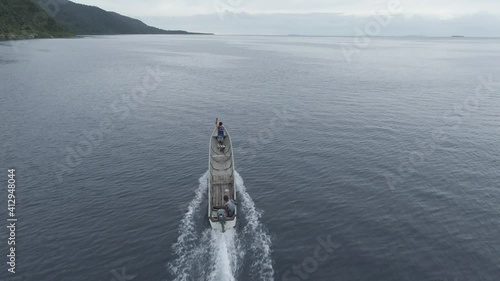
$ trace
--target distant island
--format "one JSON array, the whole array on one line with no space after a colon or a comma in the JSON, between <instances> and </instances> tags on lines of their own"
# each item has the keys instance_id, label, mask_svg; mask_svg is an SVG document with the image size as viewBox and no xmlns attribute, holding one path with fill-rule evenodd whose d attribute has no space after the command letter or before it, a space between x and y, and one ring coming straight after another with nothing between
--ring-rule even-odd
<instances>
[{"instance_id":1,"label":"distant island","mask_svg":"<svg viewBox=\"0 0 500 281\"><path fill-rule=\"evenodd\" d=\"M452 38L463 38L466 36L458 35L452 35Z\"/></svg>"},{"instance_id":2,"label":"distant island","mask_svg":"<svg viewBox=\"0 0 500 281\"><path fill-rule=\"evenodd\" d=\"M69 1L59 5L56 10L45 10L37 4L44 1L28 0L0 0L0 40L28 39L37 38L52 38L73 37L77 35L108 35L131 34L169 34L192 35L214 35L210 33L197 33L180 30L165 30L147 25L139 20L124 16L114 12L109 12L96 7L79 4Z\"/></svg>"}]
</instances>

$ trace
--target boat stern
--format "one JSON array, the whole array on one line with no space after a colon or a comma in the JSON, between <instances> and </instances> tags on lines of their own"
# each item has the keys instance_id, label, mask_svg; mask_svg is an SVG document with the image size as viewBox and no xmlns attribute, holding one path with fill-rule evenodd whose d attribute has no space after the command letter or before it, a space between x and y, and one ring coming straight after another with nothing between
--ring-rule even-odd
<instances>
[{"instance_id":1,"label":"boat stern","mask_svg":"<svg viewBox=\"0 0 500 281\"><path fill-rule=\"evenodd\" d=\"M223 232L226 230L230 229L234 229L236 227L236 223L237 219L235 216L234 218L228 219L227 218L224 224L224 229L222 226L221 222L216 218L209 218L209 221L212 229L217 230Z\"/></svg>"}]
</instances>

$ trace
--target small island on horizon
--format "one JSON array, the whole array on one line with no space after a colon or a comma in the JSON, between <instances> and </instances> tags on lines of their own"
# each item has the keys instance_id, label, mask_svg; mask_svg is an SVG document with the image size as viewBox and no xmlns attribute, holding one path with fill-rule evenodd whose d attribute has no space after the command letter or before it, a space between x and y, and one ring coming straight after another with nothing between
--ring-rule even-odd
<instances>
[{"instance_id":1,"label":"small island on horizon","mask_svg":"<svg viewBox=\"0 0 500 281\"><path fill-rule=\"evenodd\" d=\"M190 32L182 30L166 30L150 26L139 20L132 18L113 12L106 11L97 7L85 5L67 1L55 8L43 7L43 1L36 2L32 0L2 0L0 3L0 40L16 40L40 38L65 38L90 35L159 34L182 35L215 35L211 33Z\"/></svg>"}]
</instances>

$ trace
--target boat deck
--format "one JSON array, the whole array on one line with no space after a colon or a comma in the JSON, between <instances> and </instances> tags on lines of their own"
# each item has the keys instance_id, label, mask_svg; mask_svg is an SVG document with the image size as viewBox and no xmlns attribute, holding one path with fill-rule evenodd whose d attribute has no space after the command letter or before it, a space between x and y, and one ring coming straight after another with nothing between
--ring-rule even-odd
<instances>
[{"instance_id":1,"label":"boat deck","mask_svg":"<svg viewBox=\"0 0 500 281\"><path fill-rule=\"evenodd\" d=\"M226 137L223 143L226 147L224 151L222 152L218 150L216 137L212 135L210 158L211 203L212 215L213 218L213 211L217 209L224 208L224 201L223 199L224 195L228 195L230 199L235 200L234 179L234 172L231 141L229 137Z\"/></svg>"}]
</instances>

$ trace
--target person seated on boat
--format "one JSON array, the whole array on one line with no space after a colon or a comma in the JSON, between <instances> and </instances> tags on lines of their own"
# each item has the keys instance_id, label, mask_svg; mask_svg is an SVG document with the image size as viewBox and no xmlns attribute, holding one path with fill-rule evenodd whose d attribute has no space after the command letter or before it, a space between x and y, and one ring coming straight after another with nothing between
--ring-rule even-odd
<instances>
[{"instance_id":1,"label":"person seated on boat","mask_svg":"<svg viewBox=\"0 0 500 281\"><path fill-rule=\"evenodd\" d=\"M236 208L235 203L233 200L229 199L229 197L228 195L224 195L224 199L225 203L224 202L224 207L226 211L227 216L229 217L233 217L235 214L235 210Z\"/></svg>"},{"instance_id":2,"label":"person seated on boat","mask_svg":"<svg viewBox=\"0 0 500 281\"><path fill-rule=\"evenodd\" d=\"M218 132L217 141L220 143L218 144L222 144L223 141L225 136L225 129L222 122L217 123L219 124L215 124L217 125Z\"/></svg>"}]
</instances>

